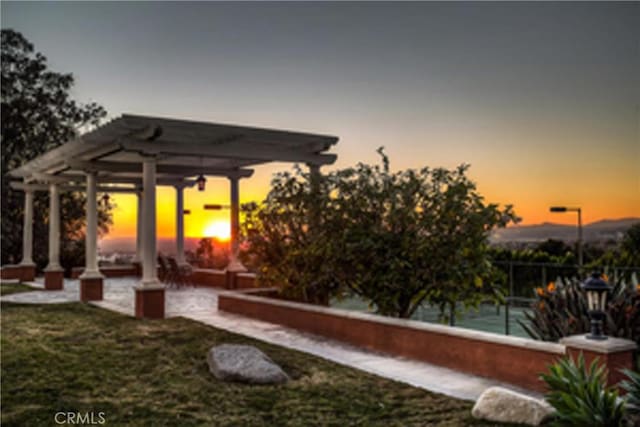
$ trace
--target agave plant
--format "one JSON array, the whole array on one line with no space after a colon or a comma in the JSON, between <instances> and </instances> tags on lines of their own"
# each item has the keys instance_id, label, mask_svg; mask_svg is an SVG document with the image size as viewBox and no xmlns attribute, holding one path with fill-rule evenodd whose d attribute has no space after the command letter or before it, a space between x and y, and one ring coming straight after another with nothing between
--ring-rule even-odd
<instances>
[{"instance_id":1,"label":"agave plant","mask_svg":"<svg viewBox=\"0 0 640 427\"><path fill-rule=\"evenodd\" d=\"M627 404L627 411L628 417L632 425L640 425L640 372L628 370L623 371L627 375L628 379L624 381L619 385L627 392L626 396Z\"/></svg>"},{"instance_id":2,"label":"agave plant","mask_svg":"<svg viewBox=\"0 0 640 427\"><path fill-rule=\"evenodd\" d=\"M542 374L541 378L549 385L549 391L546 396L547 401L556 409L555 419L553 425L582 427L593 426L612 427L623 426L625 413L625 401L619 398L617 389L605 387L605 367L595 359L587 369L582 353L575 362L570 358L565 358L550 367L548 374Z\"/></svg>"},{"instance_id":3,"label":"agave plant","mask_svg":"<svg viewBox=\"0 0 640 427\"><path fill-rule=\"evenodd\" d=\"M557 341L561 338L570 335L586 333L590 328L586 299L578 281L574 279L561 279L556 282L551 282L546 288L536 288L536 298L529 311L525 311L525 321L518 320L522 327L532 338L547 341ZM631 339L640 345L640 285L630 286L628 278L618 280L609 295L606 312L605 333L610 336Z\"/></svg>"}]
</instances>

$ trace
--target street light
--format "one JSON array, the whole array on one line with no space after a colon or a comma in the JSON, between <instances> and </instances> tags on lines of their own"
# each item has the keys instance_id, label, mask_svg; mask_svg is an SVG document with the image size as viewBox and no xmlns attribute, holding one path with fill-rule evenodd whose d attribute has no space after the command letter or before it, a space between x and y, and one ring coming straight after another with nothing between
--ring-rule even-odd
<instances>
[{"instance_id":1,"label":"street light","mask_svg":"<svg viewBox=\"0 0 640 427\"><path fill-rule=\"evenodd\" d=\"M577 241L578 257L578 261L579 269L582 270L583 262L583 247L582 243L583 237L581 212L581 208L561 206L554 206L549 209L551 213L577 212L578 226L578 237Z\"/></svg>"},{"instance_id":2,"label":"street light","mask_svg":"<svg viewBox=\"0 0 640 427\"><path fill-rule=\"evenodd\" d=\"M183 211L183 215L187 215L191 214L191 210L187 209L184 209Z\"/></svg>"},{"instance_id":3,"label":"street light","mask_svg":"<svg viewBox=\"0 0 640 427\"><path fill-rule=\"evenodd\" d=\"M585 291L587 298L588 312L591 322L591 332L585 337L594 340L603 340L607 339L603 332L603 322L606 317L606 301L607 295L610 290L608 283L602 279L601 273L595 272L580 286Z\"/></svg>"}]
</instances>

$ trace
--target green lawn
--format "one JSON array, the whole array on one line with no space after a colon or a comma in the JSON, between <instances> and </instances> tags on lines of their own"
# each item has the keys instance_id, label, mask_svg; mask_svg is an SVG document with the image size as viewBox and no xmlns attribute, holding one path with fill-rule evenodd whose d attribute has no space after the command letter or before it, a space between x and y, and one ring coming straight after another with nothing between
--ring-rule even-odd
<instances>
[{"instance_id":1,"label":"green lawn","mask_svg":"<svg viewBox=\"0 0 640 427\"><path fill-rule=\"evenodd\" d=\"M32 306L8 304L2 305L2 395L2 426L52 426L54 414L60 411L105 413L106 425L206 426L261 426L372 425L389 426L434 425L445 426L486 425L470 418L471 403L428 392L342 366L302 353L267 344L180 318L157 321L141 321L80 303ZM209 374L206 359L207 349L219 343L243 343L256 345L279 363L294 379L286 385L261 386L219 382Z\"/></svg>"},{"instance_id":2,"label":"green lawn","mask_svg":"<svg viewBox=\"0 0 640 427\"><path fill-rule=\"evenodd\" d=\"M29 286L25 285L21 283L15 284L4 284L0 285L0 295L7 295L16 293L33 291L37 290Z\"/></svg>"}]
</instances>

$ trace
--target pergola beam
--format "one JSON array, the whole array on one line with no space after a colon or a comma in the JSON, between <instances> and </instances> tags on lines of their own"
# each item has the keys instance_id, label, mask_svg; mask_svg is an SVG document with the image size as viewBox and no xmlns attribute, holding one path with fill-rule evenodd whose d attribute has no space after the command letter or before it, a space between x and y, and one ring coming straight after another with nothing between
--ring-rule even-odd
<instances>
[{"instance_id":1,"label":"pergola beam","mask_svg":"<svg viewBox=\"0 0 640 427\"><path fill-rule=\"evenodd\" d=\"M126 151L143 152L151 154L219 158L241 159L247 160L293 162L320 165L328 165L334 163L337 158L336 154L327 154L307 153L293 150L277 148L249 140L242 140L236 141L232 144L218 144L204 143L182 144L178 142L155 141L151 143L128 139L123 139L122 144Z\"/></svg>"},{"instance_id":2,"label":"pergola beam","mask_svg":"<svg viewBox=\"0 0 640 427\"><path fill-rule=\"evenodd\" d=\"M30 191L49 191L50 187L49 184L39 184L16 182L11 182L10 187L17 190ZM101 186L97 188L97 192L112 193L135 193L139 191L139 188L131 187L127 188L123 187L113 187ZM78 185L58 185L58 190L62 192L77 191L82 192L86 191L86 186Z\"/></svg>"},{"instance_id":3,"label":"pergola beam","mask_svg":"<svg viewBox=\"0 0 640 427\"><path fill-rule=\"evenodd\" d=\"M201 173L206 175L215 176L221 176L225 177L230 176L248 177L252 176L254 171L251 169L227 169L207 167L199 167L192 165L172 165L167 164L163 165L157 165L157 174L169 174L191 176ZM91 162L70 160L66 163L68 167L74 170L78 170L100 172L123 173L142 173L142 163L120 162L98 161Z\"/></svg>"}]
</instances>

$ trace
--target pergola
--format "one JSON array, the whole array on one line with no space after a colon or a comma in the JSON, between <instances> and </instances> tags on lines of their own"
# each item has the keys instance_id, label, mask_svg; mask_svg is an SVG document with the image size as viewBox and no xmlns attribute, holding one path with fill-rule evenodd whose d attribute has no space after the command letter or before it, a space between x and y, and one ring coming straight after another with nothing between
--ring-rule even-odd
<instances>
[{"instance_id":1,"label":"pergola","mask_svg":"<svg viewBox=\"0 0 640 427\"><path fill-rule=\"evenodd\" d=\"M307 164L312 174L319 174L320 166L334 163L337 155L326 153L339 139L332 136L250 127L228 125L125 114L24 164L8 173L9 177L22 179L11 183L12 188L25 191L22 268L35 270L32 255L33 191L48 191L50 195L49 242L48 264L45 270L45 289L61 289L63 285L63 270L59 264L60 228L60 214L59 195L61 191L86 191L86 266L80 278L81 300L102 300L103 277L98 268L97 253L97 192L135 193L138 197L136 256L142 267L142 277L135 289L136 317L164 317L164 287L157 277L156 262L156 185L173 186L176 190L176 242L178 262L184 263L184 188L194 185L194 177L201 175L225 177L230 181L231 215L231 261L227 268L228 273L245 270L238 258L239 204L239 179L253 175L252 166L275 161Z\"/></svg>"}]
</instances>

